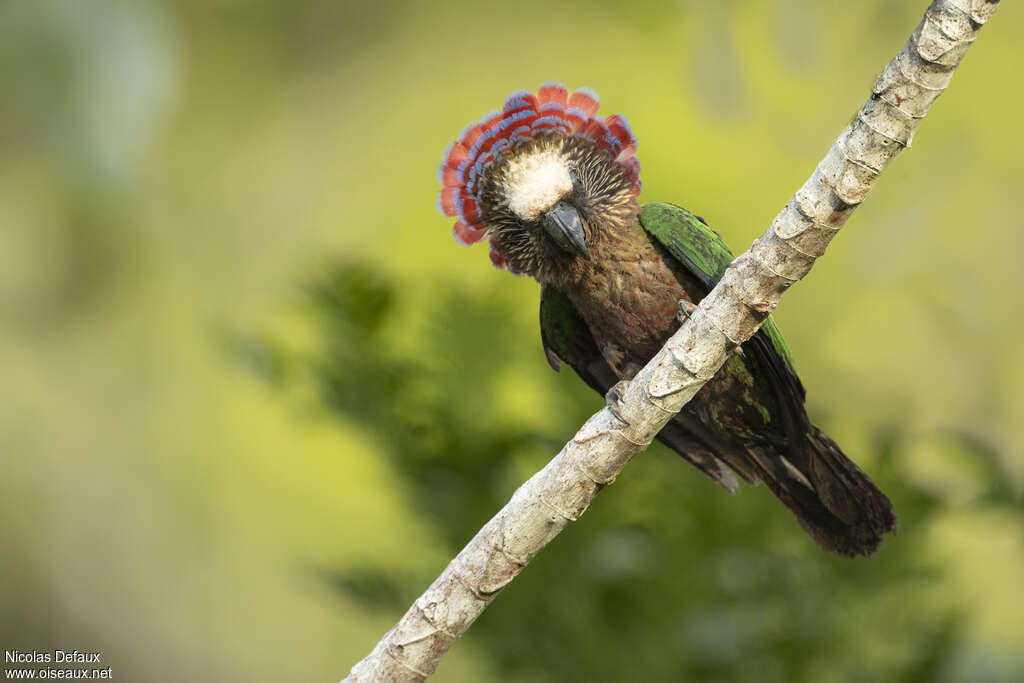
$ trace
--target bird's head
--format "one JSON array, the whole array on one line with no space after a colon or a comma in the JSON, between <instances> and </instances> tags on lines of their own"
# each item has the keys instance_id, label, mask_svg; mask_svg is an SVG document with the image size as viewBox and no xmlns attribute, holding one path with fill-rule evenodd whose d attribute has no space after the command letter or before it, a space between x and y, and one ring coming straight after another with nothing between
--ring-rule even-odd
<instances>
[{"instance_id":1,"label":"bird's head","mask_svg":"<svg viewBox=\"0 0 1024 683\"><path fill-rule=\"evenodd\" d=\"M455 237L465 245L489 238L493 265L549 283L579 268L591 255L591 250L614 231L628 225L638 212L639 165L635 157L636 142L624 118L618 115L603 119L595 115L600 101L594 92L581 88L570 95L559 83L542 86L537 94L518 92L507 98L502 111L468 127L449 149L439 174L443 187L438 207L446 215L459 217L454 227Z\"/></svg>"}]
</instances>

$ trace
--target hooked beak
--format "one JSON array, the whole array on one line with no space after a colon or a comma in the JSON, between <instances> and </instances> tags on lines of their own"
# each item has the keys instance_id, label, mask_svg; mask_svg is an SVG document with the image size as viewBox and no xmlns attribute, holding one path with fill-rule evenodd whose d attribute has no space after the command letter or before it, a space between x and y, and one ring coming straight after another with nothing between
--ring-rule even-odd
<instances>
[{"instance_id":1,"label":"hooked beak","mask_svg":"<svg viewBox=\"0 0 1024 683\"><path fill-rule=\"evenodd\" d=\"M544 215L542 222L544 228L560 248L568 252L574 253L584 259L589 261L589 255L585 241L582 221L577 210L567 202L560 202Z\"/></svg>"}]
</instances>

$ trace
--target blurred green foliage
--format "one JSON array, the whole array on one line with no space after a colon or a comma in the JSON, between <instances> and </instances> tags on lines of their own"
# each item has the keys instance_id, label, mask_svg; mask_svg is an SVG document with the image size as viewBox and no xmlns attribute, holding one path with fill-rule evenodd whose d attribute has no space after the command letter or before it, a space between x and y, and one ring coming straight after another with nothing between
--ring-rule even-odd
<instances>
[{"instance_id":1,"label":"blurred green foliage","mask_svg":"<svg viewBox=\"0 0 1024 683\"><path fill-rule=\"evenodd\" d=\"M898 429L883 428L870 439L879 482L896 502L904 529L874 560L853 562L823 555L772 497L760 489L729 497L659 445L633 463L614 488L604 491L587 515L544 551L474 626L469 637L484 646L502 680L559 681L612 680L792 681L797 680L976 680L954 672L957 661L973 654L962 632L962 608L951 601L929 599L943 574L943 564L927 554L925 533L943 509L942 500L901 473L894 461L900 449ZM312 290L321 319L322 351L312 358L311 372L332 412L372 434L403 478L403 497L454 555L509 496L525 472L539 468L601 402L581 382L552 377L545 388L556 400L540 421L519 425L500 419L492 408L514 374L524 340L536 341L537 331L517 321L508 298L498 289L464 293L456 283L434 283L422 346L404 352L385 331L410 332L394 315L398 289L365 265L342 264ZM433 577L396 571L395 566L355 564L324 572L326 580L370 609L383 610L396 619ZM1005 472L982 446L950 435L935 437L959 442L989 486L985 503L1023 522L1020 496L1006 495ZM540 360L539 345L528 345Z\"/></svg>"},{"instance_id":2,"label":"blurred green foliage","mask_svg":"<svg viewBox=\"0 0 1024 683\"><path fill-rule=\"evenodd\" d=\"M697 2L693 0L469 2L301 0L15 0L0 4L0 619L2 648L100 650L117 680L333 680L364 654L463 543L602 401L569 372L551 373L539 348L536 284L492 270L483 248L460 250L433 209L440 152L464 124L497 106L509 92L554 79L600 92L603 113L625 112L640 140L645 201L670 200L701 213L735 250L748 245L806 176L919 19L925 0ZM789 293L777 316L807 385L811 415L892 493L902 529L872 561L848 563L821 555L766 492L753 488L728 497L661 448L644 455L507 590L444 661L438 681L702 679L1010 681L1022 680L1024 414L1019 191L1023 177L1021 9L1005 2L918 134L807 281Z\"/></svg>"}]
</instances>

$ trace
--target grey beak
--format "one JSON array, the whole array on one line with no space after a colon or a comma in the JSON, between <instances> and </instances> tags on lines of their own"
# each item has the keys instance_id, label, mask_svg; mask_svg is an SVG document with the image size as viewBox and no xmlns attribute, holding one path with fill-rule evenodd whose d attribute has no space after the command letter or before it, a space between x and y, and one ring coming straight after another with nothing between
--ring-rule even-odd
<instances>
[{"instance_id":1,"label":"grey beak","mask_svg":"<svg viewBox=\"0 0 1024 683\"><path fill-rule=\"evenodd\" d=\"M578 212L573 206L565 202L560 202L545 214L542 220L543 227L561 249L578 255L584 259L589 261L589 255L586 244L582 221Z\"/></svg>"}]
</instances>

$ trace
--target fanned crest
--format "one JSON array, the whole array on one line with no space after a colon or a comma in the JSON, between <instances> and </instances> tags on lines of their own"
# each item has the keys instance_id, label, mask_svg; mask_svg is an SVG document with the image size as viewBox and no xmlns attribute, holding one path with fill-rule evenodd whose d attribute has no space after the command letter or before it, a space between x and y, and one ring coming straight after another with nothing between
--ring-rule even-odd
<instances>
[{"instance_id":1,"label":"fanned crest","mask_svg":"<svg viewBox=\"0 0 1024 683\"><path fill-rule=\"evenodd\" d=\"M633 179L634 192L640 192L639 163L635 156L637 141L624 116L616 114L605 119L596 115L600 100L595 92L587 88L580 88L570 94L563 84L549 82L539 88L537 94L519 90L506 99L501 112L492 112L478 122L468 125L448 148L438 174L439 181L443 187L438 202L438 209L443 215L457 218L453 231L457 241L467 246L487 238L486 217L482 215L478 195L486 172L502 155L522 144L544 136L578 137L587 139L625 168ZM495 266L513 271L498 248L492 243L489 257Z\"/></svg>"}]
</instances>

